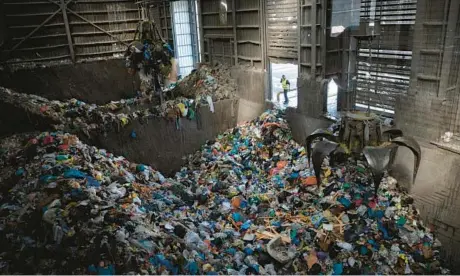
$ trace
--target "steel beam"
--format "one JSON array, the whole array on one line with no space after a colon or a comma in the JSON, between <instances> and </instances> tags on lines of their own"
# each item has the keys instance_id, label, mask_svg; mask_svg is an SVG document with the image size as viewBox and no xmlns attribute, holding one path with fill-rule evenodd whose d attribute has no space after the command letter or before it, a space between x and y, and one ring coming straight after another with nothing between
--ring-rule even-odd
<instances>
[{"instance_id":1,"label":"steel beam","mask_svg":"<svg viewBox=\"0 0 460 276\"><path fill-rule=\"evenodd\" d=\"M63 18L65 25L66 32L68 43L70 54L72 62L75 62L75 55L74 48L72 40L67 13L67 5L64 0L60 0L60 5L63 16Z\"/></svg>"},{"instance_id":2,"label":"steel beam","mask_svg":"<svg viewBox=\"0 0 460 276\"><path fill-rule=\"evenodd\" d=\"M62 9L58 9L51 15L46 19L38 26L26 36L14 46L11 48L10 53L17 49L20 45L28 39L51 20L52 19L53 19L55 15L59 13L61 10Z\"/></svg>"},{"instance_id":3,"label":"steel beam","mask_svg":"<svg viewBox=\"0 0 460 276\"><path fill-rule=\"evenodd\" d=\"M234 60L235 66L238 65L238 55L237 46L238 48L237 38L236 19L236 1L238 0L232 0L232 10L233 28L233 38L234 56Z\"/></svg>"},{"instance_id":4,"label":"steel beam","mask_svg":"<svg viewBox=\"0 0 460 276\"><path fill-rule=\"evenodd\" d=\"M68 8L67 7L67 11L68 11L79 18L93 26L102 32L108 35L124 45L128 46L128 44L118 38L107 31L103 29L97 25L93 23L87 19L80 15L74 11Z\"/></svg>"}]
</instances>

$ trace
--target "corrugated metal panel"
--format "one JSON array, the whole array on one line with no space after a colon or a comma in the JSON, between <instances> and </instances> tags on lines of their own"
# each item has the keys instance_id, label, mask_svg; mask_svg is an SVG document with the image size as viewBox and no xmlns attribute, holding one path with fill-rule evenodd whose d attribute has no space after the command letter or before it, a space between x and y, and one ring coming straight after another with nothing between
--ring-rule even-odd
<instances>
[{"instance_id":1,"label":"corrugated metal panel","mask_svg":"<svg viewBox=\"0 0 460 276\"><path fill-rule=\"evenodd\" d=\"M34 3L24 0L11 0L9 1L4 1L2 8L5 14L5 23L8 30L3 50L1 59L15 62L39 60L47 61L48 60L65 59L70 60L70 55L68 47L63 17L59 7L52 3L48 3L44 2ZM36 32L32 33L37 28Z\"/></svg>"},{"instance_id":2,"label":"corrugated metal panel","mask_svg":"<svg viewBox=\"0 0 460 276\"><path fill-rule=\"evenodd\" d=\"M370 45L366 40L359 44L357 62L357 66L356 103L362 105L367 105L368 103L373 107L382 108L389 113L393 113L395 109L396 99L399 95L407 94L409 87L411 71L412 49L414 28L417 0L406 0L376 1L366 0L361 2L361 18L374 18L381 21L381 34L372 41ZM372 57L370 62L370 52Z\"/></svg>"},{"instance_id":3,"label":"corrugated metal panel","mask_svg":"<svg viewBox=\"0 0 460 276\"><path fill-rule=\"evenodd\" d=\"M72 56L76 61L84 59L120 55L126 48L125 44L132 40L139 20L139 14L137 6L131 0L105 0L97 1L93 0L77 1L71 1L64 13L68 20L68 31L67 35L65 17L57 1L7 0L3 5L6 17L6 24L10 35L2 53L2 60L10 62L45 62L54 60L63 61L69 61Z\"/></svg>"},{"instance_id":4,"label":"corrugated metal panel","mask_svg":"<svg viewBox=\"0 0 460 276\"><path fill-rule=\"evenodd\" d=\"M298 36L301 40L298 46L300 46L300 53L298 53L299 67L299 77L306 79L319 76L325 75L324 64L326 61L326 10L327 12L326 0L299 0L299 11Z\"/></svg>"},{"instance_id":5,"label":"corrugated metal panel","mask_svg":"<svg viewBox=\"0 0 460 276\"><path fill-rule=\"evenodd\" d=\"M298 26L297 22L298 6L297 0L268 0L266 7L267 35L267 46L268 56L272 57L294 59L298 58L297 51L298 53L298 32L297 28Z\"/></svg>"}]
</instances>

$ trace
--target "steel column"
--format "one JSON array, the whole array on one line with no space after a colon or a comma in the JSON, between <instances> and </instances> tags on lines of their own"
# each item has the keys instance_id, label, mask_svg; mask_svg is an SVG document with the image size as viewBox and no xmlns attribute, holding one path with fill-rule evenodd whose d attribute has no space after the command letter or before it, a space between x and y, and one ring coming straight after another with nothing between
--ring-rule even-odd
<instances>
[{"instance_id":1,"label":"steel column","mask_svg":"<svg viewBox=\"0 0 460 276\"><path fill-rule=\"evenodd\" d=\"M75 55L74 48L72 40L72 38L70 30L69 23L67 15L67 4L63 1L65 0L60 0L60 5L63 16L63 20L64 20L67 38L68 41L70 54L72 62L75 62Z\"/></svg>"}]
</instances>

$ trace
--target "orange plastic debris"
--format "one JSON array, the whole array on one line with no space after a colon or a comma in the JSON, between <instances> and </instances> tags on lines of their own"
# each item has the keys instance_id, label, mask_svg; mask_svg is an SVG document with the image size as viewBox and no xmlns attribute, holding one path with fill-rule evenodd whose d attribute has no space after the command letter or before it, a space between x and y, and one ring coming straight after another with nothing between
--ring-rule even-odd
<instances>
[{"instance_id":1,"label":"orange plastic debris","mask_svg":"<svg viewBox=\"0 0 460 276\"><path fill-rule=\"evenodd\" d=\"M277 167L278 169L282 169L287 165L287 161L280 161L277 163Z\"/></svg>"},{"instance_id":2,"label":"orange plastic debris","mask_svg":"<svg viewBox=\"0 0 460 276\"><path fill-rule=\"evenodd\" d=\"M273 175L278 173L279 171L280 170L276 168L272 168L271 170L270 168L270 175Z\"/></svg>"},{"instance_id":3,"label":"orange plastic debris","mask_svg":"<svg viewBox=\"0 0 460 276\"><path fill-rule=\"evenodd\" d=\"M307 186L316 185L317 185L317 180L315 176L310 176L306 178L303 178L302 180L302 184Z\"/></svg>"},{"instance_id":4,"label":"orange plastic debris","mask_svg":"<svg viewBox=\"0 0 460 276\"><path fill-rule=\"evenodd\" d=\"M282 126L278 123L267 122L269 123L264 123L262 127L265 128L273 126L280 127Z\"/></svg>"},{"instance_id":5,"label":"orange plastic debris","mask_svg":"<svg viewBox=\"0 0 460 276\"><path fill-rule=\"evenodd\" d=\"M307 264L309 269L311 269L314 264L318 263L318 260L316 252L314 250L310 251L310 252L306 258Z\"/></svg>"},{"instance_id":6,"label":"orange plastic debris","mask_svg":"<svg viewBox=\"0 0 460 276\"><path fill-rule=\"evenodd\" d=\"M231 203L233 207L233 208L237 209L239 208L241 203L241 199L237 196L236 196L232 198Z\"/></svg>"}]
</instances>

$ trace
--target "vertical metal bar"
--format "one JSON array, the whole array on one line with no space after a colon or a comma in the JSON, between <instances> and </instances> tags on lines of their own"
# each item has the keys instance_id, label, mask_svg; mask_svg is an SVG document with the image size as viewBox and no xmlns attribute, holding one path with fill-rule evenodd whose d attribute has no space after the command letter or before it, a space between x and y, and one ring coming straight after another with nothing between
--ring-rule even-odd
<instances>
[{"instance_id":1,"label":"vertical metal bar","mask_svg":"<svg viewBox=\"0 0 460 276\"><path fill-rule=\"evenodd\" d=\"M446 28L444 42L444 49L441 51L443 55L442 60L442 64L439 75L440 81L440 89L439 87L441 97L447 97L446 92L448 88L449 82L450 69L453 62L453 55L455 47L455 36L457 21L459 17L459 3L456 1L450 1L447 20L446 22Z\"/></svg>"},{"instance_id":2,"label":"vertical metal bar","mask_svg":"<svg viewBox=\"0 0 460 276\"><path fill-rule=\"evenodd\" d=\"M267 69L267 57L266 52L267 54L266 47L266 35L265 6L266 1L262 0L259 0L259 10L258 12L260 28L259 30L260 34L260 43L261 51L262 69ZM271 95L270 98L271 100Z\"/></svg>"},{"instance_id":3,"label":"vertical metal bar","mask_svg":"<svg viewBox=\"0 0 460 276\"><path fill-rule=\"evenodd\" d=\"M445 52L447 28L448 22L449 12L450 0L446 0L445 2L443 18L442 31L441 35L442 41L441 50L439 53L438 65L437 72L436 76L438 77L438 84L437 94L438 98L440 96L441 82L441 74L442 74L441 70L444 52Z\"/></svg>"},{"instance_id":4,"label":"vertical metal bar","mask_svg":"<svg viewBox=\"0 0 460 276\"><path fill-rule=\"evenodd\" d=\"M223 40L221 41L222 45L222 62L223 64L227 63L225 61L225 43L224 41L226 40ZM231 60L231 56L230 54L230 58ZM231 62L230 60L230 64L231 66Z\"/></svg>"},{"instance_id":5,"label":"vertical metal bar","mask_svg":"<svg viewBox=\"0 0 460 276\"><path fill-rule=\"evenodd\" d=\"M237 42L237 31L236 24L237 26L236 17L236 1L238 0L232 0L232 11L233 29L233 34L234 60L235 65L239 64L238 63L238 59Z\"/></svg>"},{"instance_id":6,"label":"vertical metal bar","mask_svg":"<svg viewBox=\"0 0 460 276\"><path fill-rule=\"evenodd\" d=\"M195 12L195 7L194 5L195 1L191 0L187 0L188 6L188 15L191 28L191 40L192 54L194 69L195 65L198 61L198 48L197 29Z\"/></svg>"},{"instance_id":7,"label":"vertical metal bar","mask_svg":"<svg viewBox=\"0 0 460 276\"><path fill-rule=\"evenodd\" d=\"M298 0L297 3L298 3L297 22L298 27L297 30L297 36L298 42L297 40L298 58L298 78L300 78L301 74L302 61L301 58L302 47L301 46L302 29L303 21L302 23L303 6L302 4L303 0Z\"/></svg>"},{"instance_id":8,"label":"vertical metal bar","mask_svg":"<svg viewBox=\"0 0 460 276\"><path fill-rule=\"evenodd\" d=\"M166 39L168 42L169 44L169 31L167 15L166 10L166 2L161 3L163 4L163 16L164 20L166 27L165 25L166 31Z\"/></svg>"},{"instance_id":9,"label":"vertical metal bar","mask_svg":"<svg viewBox=\"0 0 460 276\"><path fill-rule=\"evenodd\" d=\"M311 21L311 28L312 32L311 37L312 35L311 48L311 55L312 59L311 64L311 71L313 80L317 79L316 78L316 62L317 64L316 56L317 44L316 40L317 36L317 15L317 5L316 0L312 0Z\"/></svg>"},{"instance_id":10,"label":"vertical metal bar","mask_svg":"<svg viewBox=\"0 0 460 276\"><path fill-rule=\"evenodd\" d=\"M197 4L198 12L197 10L198 16L199 32L198 36L200 36L201 40L200 38L201 57L201 61L204 62L205 60L205 56L204 37L204 33L202 21L202 11L201 0L197 0ZM209 51L209 43L207 43L208 45L208 53Z\"/></svg>"},{"instance_id":11,"label":"vertical metal bar","mask_svg":"<svg viewBox=\"0 0 460 276\"><path fill-rule=\"evenodd\" d=\"M66 34L69 47L70 55L73 63L74 61L75 63L75 55L74 48L72 40L72 35L71 35L69 23L67 13L67 5L66 5L64 0L60 0L60 5L63 16L63 18L65 25Z\"/></svg>"},{"instance_id":12,"label":"vertical metal bar","mask_svg":"<svg viewBox=\"0 0 460 276\"><path fill-rule=\"evenodd\" d=\"M174 50L175 58L178 59L178 49L177 42L175 38L176 38L176 26L174 22L175 21L174 19L175 15L174 8L174 3L176 2L171 2L170 7L170 12L172 24L172 31ZM169 40L167 40L168 45L169 44ZM167 28L167 32L168 34L168 30Z\"/></svg>"},{"instance_id":13,"label":"vertical metal bar","mask_svg":"<svg viewBox=\"0 0 460 276\"><path fill-rule=\"evenodd\" d=\"M213 39L209 39L208 41L209 41L208 46L208 50L209 60L212 67L213 64L213 51L214 43Z\"/></svg>"},{"instance_id":14,"label":"vertical metal bar","mask_svg":"<svg viewBox=\"0 0 460 276\"><path fill-rule=\"evenodd\" d=\"M322 34L321 35L322 39L321 44L321 54L322 74L322 78L324 78L326 74L326 55L327 47L326 49L327 37L327 20L326 22L327 16L327 0L321 0L321 12L322 16L321 25L321 30Z\"/></svg>"}]
</instances>

